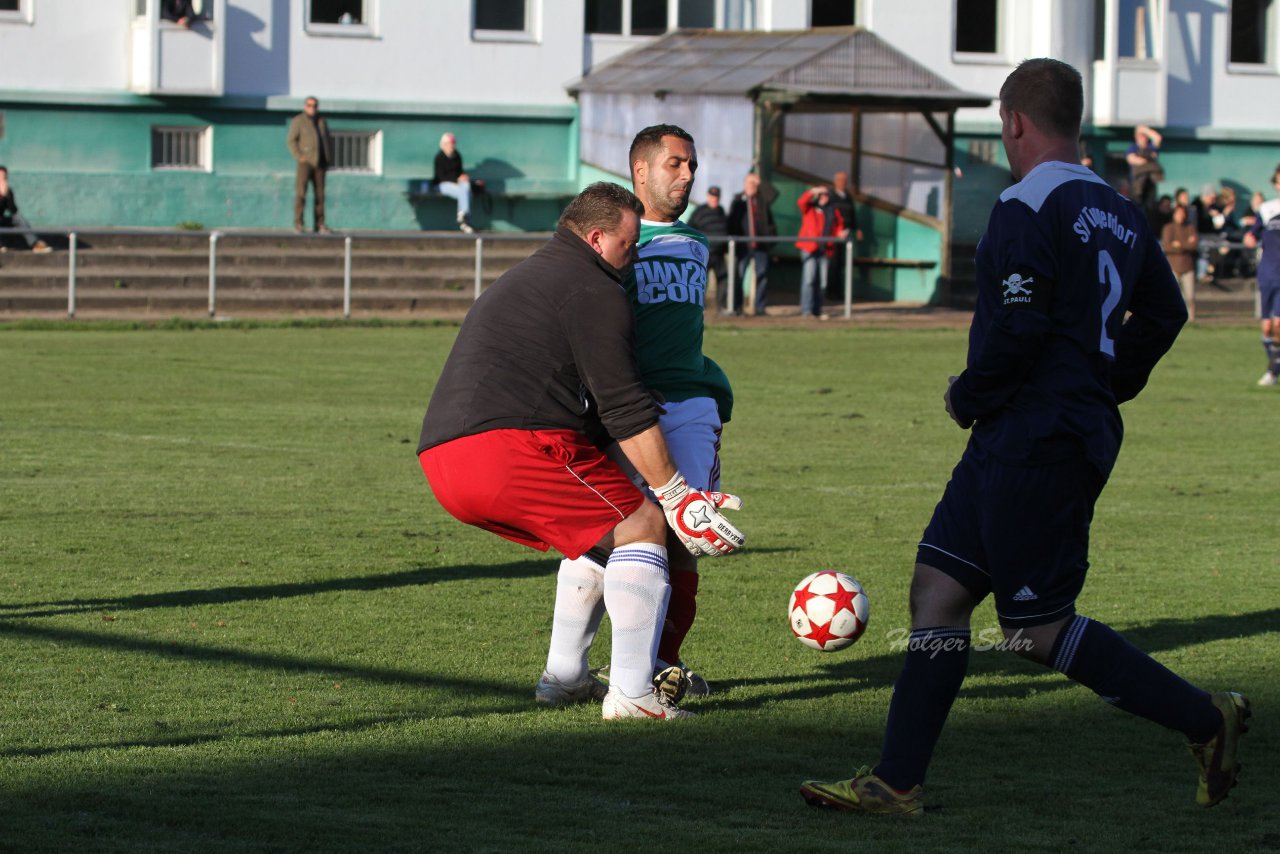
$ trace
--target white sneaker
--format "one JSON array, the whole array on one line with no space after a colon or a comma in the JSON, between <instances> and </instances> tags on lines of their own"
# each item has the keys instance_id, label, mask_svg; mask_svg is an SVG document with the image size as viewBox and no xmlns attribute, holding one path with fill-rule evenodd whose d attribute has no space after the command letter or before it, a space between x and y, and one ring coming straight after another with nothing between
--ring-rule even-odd
<instances>
[{"instance_id":1,"label":"white sneaker","mask_svg":"<svg viewBox=\"0 0 1280 854\"><path fill-rule=\"evenodd\" d=\"M1277 376L1270 371L1268 371L1257 381L1257 385L1262 386L1274 386L1277 382Z\"/></svg>"},{"instance_id":2,"label":"white sneaker","mask_svg":"<svg viewBox=\"0 0 1280 854\"><path fill-rule=\"evenodd\" d=\"M464 221L460 221L459 226L460 230L464 233L469 234L473 234L475 230L468 222Z\"/></svg>"},{"instance_id":3,"label":"white sneaker","mask_svg":"<svg viewBox=\"0 0 1280 854\"><path fill-rule=\"evenodd\" d=\"M603 700L608 690L607 686L590 676L582 682L568 686L544 671L535 689L535 701L541 704L556 706Z\"/></svg>"},{"instance_id":4,"label":"white sneaker","mask_svg":"<svg viewBox=\"0 0 1280 854\"><path fill-rule=\"evenodd\" d=\"M606 720L615 720L627 718L648 718L662 720L693 717L694 713L679 709L663 695L655 690L641 697L637 698L626 697L617 687L611 687L604 699L602 709L602 717Z\"/></svg>"}]
</instances>

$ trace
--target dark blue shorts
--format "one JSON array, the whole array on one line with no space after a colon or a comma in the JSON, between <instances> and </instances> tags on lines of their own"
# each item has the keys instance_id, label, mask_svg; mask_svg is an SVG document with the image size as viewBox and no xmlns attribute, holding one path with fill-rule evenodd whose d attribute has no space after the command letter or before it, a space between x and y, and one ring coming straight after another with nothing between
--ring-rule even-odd
<instances>
[{"instance_id":1,"label":"dark blue shorts","mask_svg":"<svg viewBox=\"0 0 1280 854\"><path fill-rule=\"evenodd\" d=\"M943 571L963 584L978 601L993 592L1000 625L1014 628L1046 624L1074 614L1076 601L1088 569L1088 537L1094 506L1106 479L1082 457L1040 465L1008 464L983 455L970 446L957 465L920 543L916 561Z\"/></svg>"},{"instance_id":2,"label":"dark blue shorts","mask_svg":"<svg viewBox=\"0 0 1280 854\"><path fill-rule=\"evenodd\" d=\"M1280 281L1274 282L1267 282L1259 281L1259 314L1262 319L1280 317Z\"/></svg>"}]
</instances>

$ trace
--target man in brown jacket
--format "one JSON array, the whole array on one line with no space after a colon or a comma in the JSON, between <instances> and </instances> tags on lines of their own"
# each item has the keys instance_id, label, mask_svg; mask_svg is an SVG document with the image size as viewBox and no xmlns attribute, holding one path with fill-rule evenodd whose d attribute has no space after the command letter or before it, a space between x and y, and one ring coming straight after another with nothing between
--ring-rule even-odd
<instances>
[{"instance_id":1,"label":"man in brown jacket","mask_svg":"<svg viewBox=\"0 0 1280 854\"><path fill-rule=\"evenodd\" d=\"M332 161L332 145L327 122L318 112L318 100L310 95L304 102L304 111L293 118L287 136L287 147L297 163L295 187L294 228L296 232L304 232L304 209L308 182L314 186L314 230L320 233L328 233L329 229L325 224L324 196L325 192L325 173Z\"/></svg>"}]
</instances>

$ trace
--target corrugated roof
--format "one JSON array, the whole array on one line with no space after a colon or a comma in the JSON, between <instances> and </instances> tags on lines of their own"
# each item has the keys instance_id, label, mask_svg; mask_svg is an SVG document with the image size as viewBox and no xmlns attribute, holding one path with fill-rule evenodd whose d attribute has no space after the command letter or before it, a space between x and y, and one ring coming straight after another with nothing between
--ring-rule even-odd
<instances>
[{"instance_id":1,"label":"corrugated roof","mask_svg":"<svg viewBox=\"0 0 1280 854\"><path fill-rule=\"evenodd\" d=\"M869 31L854 27L766 32L699 30L677 30L604 63L567 87L571 93L654 93L678 90L681 94L750 95L770 91L852 99L944 102L959 106L987 106L991 97L964 92Z\"/></svg>"}]
</instances>

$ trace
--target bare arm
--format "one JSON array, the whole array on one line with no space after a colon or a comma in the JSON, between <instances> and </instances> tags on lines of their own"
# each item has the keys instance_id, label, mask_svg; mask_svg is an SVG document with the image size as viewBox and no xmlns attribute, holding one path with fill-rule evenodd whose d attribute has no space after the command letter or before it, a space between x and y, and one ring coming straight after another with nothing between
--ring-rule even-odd
<instances>
[{"instance_id":1,"label":"bare arm","mask_svg":"<svg viewBox=\"0 0 1280 854\"><path fill-rule=\"evenodd\" d=\"M672 460L660 427L656 424L631 437L619 440L618 445L639 474L650 484L659 485L667 483L676 473L676 468Z\"/></svg>"}]
</instances>

